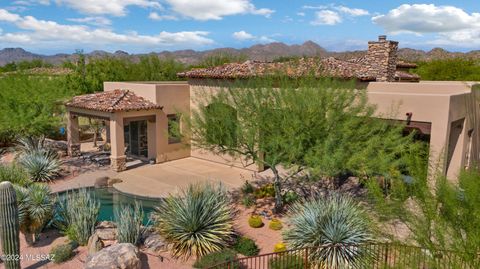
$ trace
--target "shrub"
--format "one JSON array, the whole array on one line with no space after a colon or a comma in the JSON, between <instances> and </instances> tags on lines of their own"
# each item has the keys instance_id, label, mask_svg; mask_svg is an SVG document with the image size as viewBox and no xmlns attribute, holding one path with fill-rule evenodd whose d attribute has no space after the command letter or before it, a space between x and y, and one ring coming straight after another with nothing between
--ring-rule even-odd
<instances>
[{"instance_id":1,"label":"shrub","mask_svg":"<svg viewBox=\"0 0 480 269\"><path fill-rule=\"evenodd\" d=\"M241 189L242 193L245 195L250 194L254 192L254 188L253 185L246 180L244 184Z\"/></svg>"},{"instance_id":2,"label":"shrub","mask_svg":"<svg viewBox=\"0 0 480 269\"><path fill-rule=\"evenodd\" d=\"M269 228L273 230L281 230L283 226L280 220L276 219L272 219L269 224Z\"/></svg>"},{"instance_id":3,"label":"shrub","mask_svg":"<svg viewBox=\"0 0 480 269\"><path fill-rule=\"evenodd\" d=\"M68 260L74 255L73 251L74 247L71 242L66 244L64 244L58 245L52 248L50 252L50 258L53 262L57 264L62 263Z\"/></svg>"},{"instance_id":4,"label":"shrub","mask_svg":"<svg viewBox=\"0 0 480 269\"><path fill-rule=\"evenodd\" d=\"M180 196L176 197L171 195L162 201L153 214L154 225L159 233L171 247L173 256L176 258L182 257L187 258L193 255L199 257L223 249L232 239L234 234L233 227L233 213L228 202L228 196L226 191L221 185L201 184L192 184L181 191Z\"/></svg>"},{"instance_id":5,"label":"shrub","mask_svg":"<svg viewBox=\"0 0 480 269\"><path fill-rule=\"evenodd\" d=\"M22 186L24 187L32 183L32 182L29 178L29 176L25 170L20 166L14 165L0 165L0 182L6 181L10 181L12 183L16 185Z\"/></svg>"},{"instance_id":6,"label":"shrub","mask_svg":"<svg viewBox=\"0 0 480 269\"><path fill-rule=\"evenodd\" d=\"M327 268L342 268L347 265L357 268L364 259L361 259L368 254L357 248L345 248L346 245L356 245L366 243L372 239L366 214L362 208L348 196L336 195L332 195L325 198L308 200L296 203L290 208L289 215L289 222L292 226L284 234L284 239L292 249L298 248L311 247L310 258L314 264L324 263Z\"/></svg>"},{"instance_id":7,"label":"shrub","mask_svg":"<svg viewBox=\"0 0 480 269\"><path fill-rule=\"evenodd\" d=\"M36 183L26 187L15 186L17 197L20 231L24 234L27 245L33 245L34 239L51 219L53 215L54 204L54 200L51 195L51 191L48 185Z\"/></svg>"},{"instance_id":8,"label":"shrub","mask_svg":"<svg viewBox=\"0 0 480 269\"><path fill-rule=\"evenodd\" d=\"M54 220L54 225L71 240L74 241L83 246L87 244L89 237L93 234L99 212L100 206L99 202L88 192L86 188L82 188L68 193L65 198L60 200L57 204Z\"/></svg>"},{"instance_id":9,"label":"shrub","mask_svg":"<svg viewBox=\"0 0 480 269\"><path fill-rule=\"evenodd\" d=\"M243 205L247 208L248 208L254 205L255 204L255 200L253 196L251 195L245 195L244 197L243 195L242 201L242 205Z\"/></svg>"},{"instance_id":10,"label":"shrub","mask_svg":"<svg viewBox=\"0 0 480 269\"><path fill-rule=\"evenodd\" d=\"M274 252L282 252L287 250L285 243L281 242L274 245Z\"/></svg>"},{"instance_id":11,"label":"shrub","mask_svg":"<svg viewBox=\"0 0 480 269\"><path fill-rule=\"evenodd\" d=\"M193 266L195 268L205 268L209 267L236 259L236 255L237 255L235 251L230 249L225 249L220 251L208 254L197 259ZM239 268L239 265L235 263L236 264L232 264L229 268Z\"/></svg>"},{"instance_id":12,"label":"shrub","mask_svg":"<svg viewBox=\"0 0 480 269\"><path fill-rule=\"evenodd\" d=\"M261 217L258 215L251 215L248 220L249 226L253 228L259 228L263 226L263 222Z\"/></svg>"},{"instance_id":13,"label":"shrub","mask_svg":"<svg viewBox=\"0 0 480 269\"><path fill-rule=\"evenodd\" d=\"M122 205L119 210L118 206L115 210L115 214L117 222L117 232L118 234L117 239L119 243L130 243L134 245L138 245L142 232L142 225L144 214L141 206L139 202L135 201L134 207L127 205Z\"/></svg>"},{"instance_id":14,"label":"shrub","mask_svg":"<svg viewBox=\"0 0 480 269\"><path fill-rule=\"evenodd\" d=\"M283 199L285 203L290 204L296 202L300 197L296 192L292 191L289 191L284 194Z\"/></svg>"},{"instance_id":15,"label":"shrub","mask_svg":"<svg viewBox=\"0 0 480 269\"><path fill-rule=\"evenodd\" d=\"M246 256L253 256L258 255L259 251L259 249L254 240L251 239L247 237L242 236L241 238L240 236L233 247L236 251L239 253Z\"/></svg>"},{"instance_id":16,"label":"shrub","mask_svg":"<svg viewBox=\"0 0 480 269\"><path fill-rule=\"evenodd\" d=\"M275 195L275 190L273 184L267 184L255 190L254 193L255 197L258 199L269 197L274 197Z\"/></svg>"},{"instance_id":17,"label":"shrub","mask_svg":"<svg viewBox=\"0 0 480 269\"><path fill-rule=\"evenodd\" d=\"M36 181L45 182L50 181L59 175L61 170L61 162L56 152L50 149L47 149L44 145L44 137L39 138L22 138L18 140L17 151L18 152L17 161L26 171L30 176L31 180Z\"/></svg>"},{"instance_id":18,"label":"shrub","mask_svg":"<svg viewBox=\"0 0 480 269\"><path fill-rule=\"evenodd\" d=\"M304 264L303 257L295 255L287 254L283 255L281 255L270 259L268 263L269 263L269 269L292 269L305 268Z\"/></svg>"}]
</instances>

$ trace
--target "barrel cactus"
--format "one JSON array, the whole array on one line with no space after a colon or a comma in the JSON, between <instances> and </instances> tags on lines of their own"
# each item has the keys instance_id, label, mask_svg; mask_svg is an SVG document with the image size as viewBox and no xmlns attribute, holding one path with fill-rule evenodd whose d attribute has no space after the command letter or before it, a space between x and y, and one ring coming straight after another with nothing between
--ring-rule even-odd
<instances>
[{"instance_id":1,"label":"barrel cactus","mask_svg":"<svg viewBox=\"0 0 480 269\"><path fill-rule=\"evenodd\" d=\"M20 269L20 261L19 256L20 252L19 233L18 206L17 206L15 189L11 183L7 181L0 183L0 238L4 256L5 268L8 269Z\"/></svg>"}]
</instances>

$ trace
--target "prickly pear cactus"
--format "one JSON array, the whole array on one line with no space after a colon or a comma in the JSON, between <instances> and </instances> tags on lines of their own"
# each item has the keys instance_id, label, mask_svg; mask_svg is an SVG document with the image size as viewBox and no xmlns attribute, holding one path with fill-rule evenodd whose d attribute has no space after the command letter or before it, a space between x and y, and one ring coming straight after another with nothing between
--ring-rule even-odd
<instances>
[{"instance_id":1,"label":"prickly pear cactus","mask_svg":"<svg viewBox=\"0 0 480 269\"><path fill-rule=\"evenodd\" d=\"M19 229L18 210L15 191L13 185L9 182L2 182L0 185L0 238L3 252L2 255L6 269L20 269L20 258Z\"/></svg>"}]
</instances>

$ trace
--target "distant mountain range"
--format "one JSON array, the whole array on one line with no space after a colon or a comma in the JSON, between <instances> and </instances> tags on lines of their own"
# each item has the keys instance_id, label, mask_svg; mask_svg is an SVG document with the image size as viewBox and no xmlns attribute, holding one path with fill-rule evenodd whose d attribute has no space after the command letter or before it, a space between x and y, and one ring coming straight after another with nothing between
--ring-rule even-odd
<instances>
[{"instance_id":1,"label":"distant mountain range","mask_svg":"<svg viewBox=\"0 0 480 269\"><path fill-rule=\"evenodd\" d=\"M243 55L252 60L269 61L282 56L313 56L328 57L332 56L341 59L345 59L359 57L364 55L367 51L329 52L314 42L308 41L300 45L289 45L279 42L254 45L250 47L241 49L229 48L219 48L205 51L183 50L171 51L151 52L161 58L173 58L187 64L194 64L211 55L221 54L238 55ZM439 59L444 59L458 57L472 59L480 59L480 50L477 50L464 53L460 52L450 52L441 48L437 48L427 51L404 48L399 50L399 58L408 61L413 61ZM57 65L65 61L74 59L74 54L66 54L44 55L32 53L20 48L5 48L0 51L0 65L5 65L6 63L38 59ZM147 54L132 54L122 51L118 51L111 53L99 50L86 54L89 57L103 57L107 56L120 57L126 57L136 61L141 56Z\"/></svg>"}]
</instances>

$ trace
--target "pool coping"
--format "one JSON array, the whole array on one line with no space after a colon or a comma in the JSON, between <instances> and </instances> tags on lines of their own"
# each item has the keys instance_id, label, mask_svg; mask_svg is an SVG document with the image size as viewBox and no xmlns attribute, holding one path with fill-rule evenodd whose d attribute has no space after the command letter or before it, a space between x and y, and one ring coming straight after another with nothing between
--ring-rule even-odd
<instances>
[{"instance_id":1,"label":"pool coping","mask_svg":"<svg viewBox=\"0 0 480 269\"><path fill-rule=\"evenodd\" d=\"M88 188L99 189L110 189L115 191L116 192L134 199L143 199L148 200L157 201L167 198L165 197L160 197L144 196L121 191L119 189L115 188L115 183L111 186L95 187L95 185L87 185L83 186L75 187L68 189L52 192L52 194L57 194L57 195L65 193L71 191L75 191L84 188L90 189Z\"/></svg>"}]
</instances>

